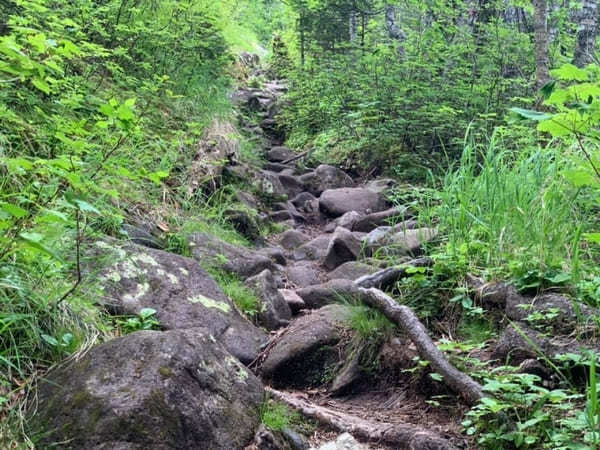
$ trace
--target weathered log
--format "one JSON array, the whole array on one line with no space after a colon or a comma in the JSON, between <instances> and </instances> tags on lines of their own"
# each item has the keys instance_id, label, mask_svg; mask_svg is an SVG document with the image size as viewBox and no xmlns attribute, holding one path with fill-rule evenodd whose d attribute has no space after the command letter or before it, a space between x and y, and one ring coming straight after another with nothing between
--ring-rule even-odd
<instances>
[{"instance_id":1,"label":"weathered log","mask_svg":"<svg viewBox=\"0 0 600 450\"><path fill-rule=\"evenodd\" d=\"M425 449L432 450L455 450L455 446L434 432L411 424L401 424L369 421L359 417L314 404L301 396L280 391L267 387L266 390L270 396L297 410L305 416L327 425L340 432L348 432L358 439L392 445L394 449L405 450Z\"/></svg>"},{"instance_id":2,"label":"weathered log","mask_svg":"<svg viewBox=\"0 0 600 450\"><path fill-rule=\"evenodd\" d=\"M407 263L400 266L387 268L370 275L366 275L357 279L355 283L359 286L366 289L373 288L384 289L402 278L406 277L408 273L408 269L412 267L428 267L433 264L433 260L427 256L410 261Z\"/></svg>"},{"instance_id":3,"label":"weathered log","mask_svg":"<svg viewBox=\"0 0 600 450\"><path fill-rule=\"evenodd\" d=\"M473 405L483 398L484 394L481 386L469 376L461 372L452 365L432 341L428 334L426 329L414 313L409 307L401 305L380 290L373 288L369 289L359 288L363 299L368 305L378 309L389 319L399 326L409 337L415 345L421 357L430 362L432 368L443 377L444 382L457 393L463 397L468 404Z\"/></svg>"}]
</instances>

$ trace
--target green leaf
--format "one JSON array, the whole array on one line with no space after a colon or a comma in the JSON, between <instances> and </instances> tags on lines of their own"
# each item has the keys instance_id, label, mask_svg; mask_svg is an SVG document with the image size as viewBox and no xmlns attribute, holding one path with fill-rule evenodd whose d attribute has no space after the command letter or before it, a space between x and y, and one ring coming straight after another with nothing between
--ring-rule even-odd
<instances>
[{"instance_id":1,"label":"green leaf","mask_svg":"<svg viewBox=\"0 0 600 450\"><path fill-rule=\"evenodd\" d=\"M85 200L80 197L76 196L71 192L65 193L65 198L67 202L79 210L83 212L90 212L98 214L102 213L96 208Z\"/></svg>"},{"instance_id":2,"label":"green leaf","mask_svg":"<svg viewBox=\"0 0 600 450\"><path fill-rule=\"evenodd\" d=\"M443 381L443 376L437 373L431 373L430 376L433 380L440 382Z\"/></svg>"},{"instance_id":3,"label":"green leaf","mask_svg":"<svg viewBox=\"0 0 600 450\"><path fill-rule=\"evenodd\" d=\"M552 118L553 116L552 114L544 113L536 111L524 109L522 108L514 107L509 110L523 118L536 121L542 121L547 120Z\"/></svg>"},{"instance_id":4,"label":"green leaf","mask_svg":"<svg viewBox=\"0 0 600 450\"><path fill-rule=\"evenodd\" d=\"M58 344L59 344L57 339L49 335L45 334L41 334L41 338L47 343L52 346L58 346Z\"/></svg>"},{"instance_id":5,"label":"green leaf","mask_svg":"<svg viewBox=\"0 0 600 450\"><path fill-rule=\"evenodd\" d=\"M47 94L50 94L50 86L42 79L37 77L32 79L32 84L38 89L43 92Z\"/></svg>"},{"instance_id":6,"label":"green leaf","mask_svg":"<svg viewBox=\"0 0 600 450\"><path fill-rule=\"evenodd\" d=\"M140 311L139 315L141 318L145 320L155 315L157 312L155 309L151 308L144 308Z\"/></svg>"},{"instance_id":7,"label":"green leaf","mask_svg":"<svg viewBox=\"0 0 600 450\"><path fill-rule=\"evenodd\" d=\"M577 169L572 169L563 171L563 177L572 184L576 187L594 186L598 184L600 180L587 170L581 168Z\"/></svg>"},{"instance_id":8,"label":"green leaf","mask_svg":"<svg viewBox=\"0 0 600 450\"><path fill-rule=\"evenodd\" d=\"M586 241L598 244L600 244L600 233L584 233L582 236Z\"/></svg>"},{"instance_id":9,"label":"green leaf","mask_svg":"<svg viewBox=\"0 0 600 450\"><path fill-rule=\"evenodd\" d=\"M17 218L21 218L25 217L29 214L28 211L20 207L13 204L7 203L0 203L0 209L4 211Z\"/></svg>"},{"instance_id":10,"label":"green leaf","mask_svg":"<svg viewBox=\"0 0 600 450\"><path fill-rule=\"evenodd\" d=\"M42 243L44 236L38 233L33 233L23 232L19 234L19 238L29 247L35 250L50 256L59 262L64 263L64 260L53 250Z\"/></svg>"},{"instance_id":11,"label":"green leaf","mask_svg":"<svg viewBox=\"0 0 600 450\"><path fill-rule=\"evenodd\" d=\"M585 81L588 79L588 75L586 71L577 67L572 64L566 64L561 67L557 69L551 71L551 74L557 78L566 81Z\"/></svg>"}]
</instances>

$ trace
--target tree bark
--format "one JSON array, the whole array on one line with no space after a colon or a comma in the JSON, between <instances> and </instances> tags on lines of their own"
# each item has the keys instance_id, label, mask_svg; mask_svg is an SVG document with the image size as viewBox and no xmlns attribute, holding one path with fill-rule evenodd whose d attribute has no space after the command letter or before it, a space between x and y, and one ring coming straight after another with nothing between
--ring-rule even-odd
<instances>
[{"instance_id":1,"label":"tree bark","mask_svg":"<svg viewBox=\"0 0 600 450\"><path fill-rule=\"evenodd\" d=\"M415 345L421 357L430 362L432 369L443 377L444 383L464 398L468 404L475 405L485 396L481 386L468 375L461 372L451 364L433 342L429 336L426 329L409 307L399 304L380 290L374 288L370 289L359 288L363 300L370 306L378 309L390 320L401 328L410 338Z\"/></svg>"},{"instance_id":2,"label":"tree bark","mask_svg":"<svg viewBox=\"0 0 600 450\"><path fill-rule=\"evenodd\" d=\"M583 67L593 62L595 49L596 31L598 15L598 0L584 0L582 3L582 8L577 15L578 29L576 39L573 63L579 67Z\"/></svg>"},{"instance_id":3,"label":"tree bark","mask_svg":"<svg viewBox=\"0 0 600 450\"><path fill-rule=\"evenodd\" d=\"M350 42L355 43L358 39L358 12L357 10L353 8L349 13L349 38Z\"/></svg>"},{"instance_id":4,"label":"tree bark","mask_svg":"<svg viewBox=\"0 0 600 450\"><path fill-rule=\"evenodd\" d=\"M536 53L536 86L538 90L548 83L550 79L549 70L550 64L549 59L548 27L548 15L547 0L533 0L534 10L534 22Z\"/></svg>"}]
</instances>

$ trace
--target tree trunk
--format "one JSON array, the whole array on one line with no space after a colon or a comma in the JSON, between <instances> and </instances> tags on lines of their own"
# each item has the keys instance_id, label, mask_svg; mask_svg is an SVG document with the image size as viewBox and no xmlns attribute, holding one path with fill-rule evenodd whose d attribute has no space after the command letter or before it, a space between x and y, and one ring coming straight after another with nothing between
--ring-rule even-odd
<instances>
[{"instance_id":1,"label":"tree trunk","mask_svg":"<svg viewBox=\"0 0 600 450\"><path fill-rule=\"evenodd\" d=\"M395 5L386 4L385 9L385 20L386 28L389 38L402 42L406 40L406 35L400 27L396 23L396 19L397 13ZM398 47L398 52L400 56L404 56L405 53L404 46L400 43Z\"/></svg>"},{"instance_id":2,"label":"tree trunk","mask_svg":"<svg viewBox=\"0 0 600 450\"><path fill-rule=\"evenodd\" d=\"M536 53L536 86L538 90L548 83L550 79L549 72L549 52L547 15L548 15L547 0L533 0L534 10L534 22Z\"/></svg>"},{"instance_id":3,"label":"tree trunk","mask_svg":"<svg viewBox=\"0 0 600 450\"><path fill-rule=\"evenodd\" d=\"M577 15L578 28L574 56L574 64L579 67L583 67L593 62L594 58L598 10L598 0L584 0L582 3L582 9Z\"/></svg>"},{"instance_id":4,"label":"tree trunk","mask_svg":"<svg viewBox=\"0 0 600 450\"><path fill-rule=\"evenodd\" d=\"M349 14L349 38L350 42L355 43L358 39L358 12L354 9L352 9Z\"/></svg>"}]
</instances>

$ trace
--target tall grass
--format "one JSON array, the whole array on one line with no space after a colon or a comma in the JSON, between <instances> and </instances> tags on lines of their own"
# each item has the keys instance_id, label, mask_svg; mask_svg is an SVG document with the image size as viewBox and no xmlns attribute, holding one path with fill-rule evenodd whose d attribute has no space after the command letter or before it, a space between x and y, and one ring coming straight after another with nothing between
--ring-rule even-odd
<instances>
[{"instance_id":1,"label":"tall grass","mask_svg":"<svg viewBox=\"0 0 600 450\"><path fill-rule=\"evenodd\" d=\"M559 267L567 271L571 265L573 242L578 233L578 223L583 219L577 204L579 192L561 177L561 171L568 162L558 148L528 148L517 154L499 148L493 136L485 149L467 142L460 160L455 169L448 172L443 179L439 205L433 211L443 232L448 236L448 249L453 253L467 258L467 264L493 272L506 266L514 270L544 270Z\"/></svg>"}]
</instances>

